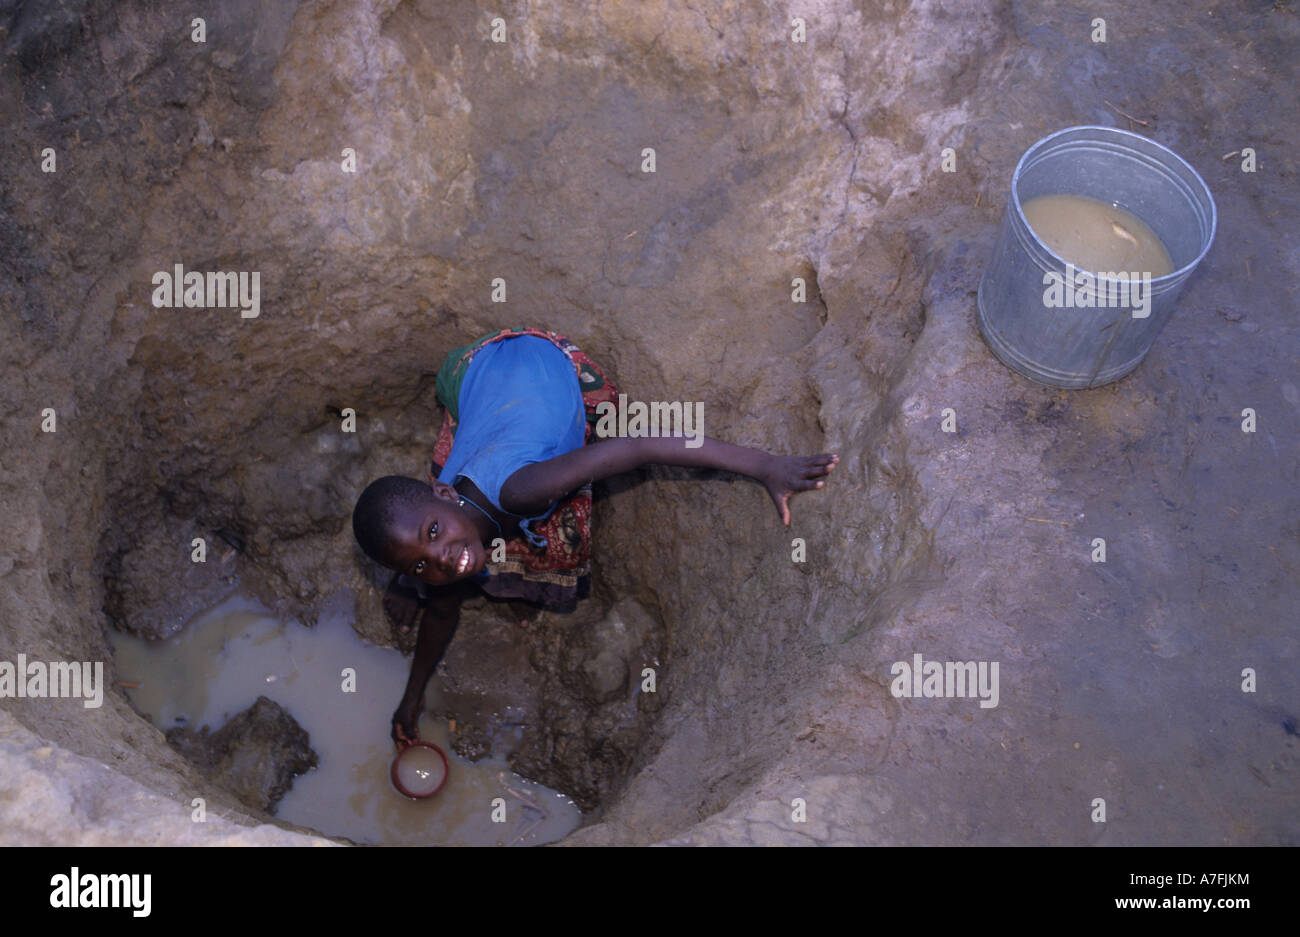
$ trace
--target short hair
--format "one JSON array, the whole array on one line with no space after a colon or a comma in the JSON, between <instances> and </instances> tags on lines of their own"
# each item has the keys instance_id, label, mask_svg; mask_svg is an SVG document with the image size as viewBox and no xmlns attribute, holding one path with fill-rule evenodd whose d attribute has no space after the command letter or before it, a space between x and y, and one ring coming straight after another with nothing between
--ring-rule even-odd
<instances>
[{"instance_id":1,"label":"short hair","mask_svg":"<svg viewBox=\"0 0 1300 937\"><path fill-rule=\"evenodd\" d=\"M368 557L388 567L388 551L391 533L398 519L415 507L424 505L434 497L431 486L427 482L404 476L391 475L382 477L370 483L357 500L352 517L354 536Z\"/></svg>"}]
</instances>

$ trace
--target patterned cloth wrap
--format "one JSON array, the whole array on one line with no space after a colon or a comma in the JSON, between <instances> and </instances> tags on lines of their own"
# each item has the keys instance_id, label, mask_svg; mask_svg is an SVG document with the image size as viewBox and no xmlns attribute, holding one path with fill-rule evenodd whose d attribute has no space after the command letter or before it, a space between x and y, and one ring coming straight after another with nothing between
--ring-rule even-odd
<instances>
[{"instance_id":1,"label":"patterned cloth wrap","mask_svg":"<svg viewBox=\"0 0 1300 937\"><path fill-rule=\"evenodd\" d=\"M523 599L555 612L572 612L590 592L592 491L590 482L559 501L549 517L529 526L547 542L545 548L534 547L521 537L507 539L505 560L486 565L487 579L478 580L487 594L502 599ZM431 458L430 478L436 481L450 453L458 420L459 389L474 355L485 345L515 336L534 335L551 341L572 361L581 390L586 413L585 444L592 441L599 403L610 402L617 408L619 392L606 373L574 344L557 333L535 328L512 328L493 333L449 352L436 378L437 397L446 410Z\"/></svg>"}]
</instances>

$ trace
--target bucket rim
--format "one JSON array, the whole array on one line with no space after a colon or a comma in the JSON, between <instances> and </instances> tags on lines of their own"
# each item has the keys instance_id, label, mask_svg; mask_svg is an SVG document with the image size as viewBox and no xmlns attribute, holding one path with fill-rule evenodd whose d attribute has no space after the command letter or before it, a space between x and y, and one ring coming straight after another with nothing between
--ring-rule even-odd
<instances>
[{"instance_id":1,"label":"bucket rim","mask_svg":"<svg viewBox=\"0 0 1300 937\"><path fill-rule=\"evenodd\" d=\"M1080 270L1084 269L1062 257L1047 245L1029 223L1022 209L1018 189L1021 172L1027 159L1046 144L1062 135L1082 131L1100 131L1141 141L1157 148L1188 171L1204 193L1209 205L1209 228L1204 247L1191 261L1167 274L1148 280L1152 284L1163 283L1188 274L1203 260L1212 246L1217 230L1217 207L1210 188L1201 175L1184 159L1168 146L1144 135L1116 127L1103 125L1073 125L1053 132L1039 139L1028 147L1017 162L1011 178L1011 200L1020 221L1046 251L1064 265L1071 265ZM1084 270L1099 281L1112 282L1124 282L1120 278L1104 277L1095 272Z\"/></svg>"}]
</instances>

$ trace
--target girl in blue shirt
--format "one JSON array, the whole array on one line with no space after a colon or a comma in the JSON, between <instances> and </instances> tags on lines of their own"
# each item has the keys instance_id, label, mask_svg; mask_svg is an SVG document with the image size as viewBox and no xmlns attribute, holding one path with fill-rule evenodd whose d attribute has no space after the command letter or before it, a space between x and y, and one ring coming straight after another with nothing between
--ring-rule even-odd
<instances>
[{"instance_id":1,"label":"girl in blue shirt","mask_svg":"<svg viewBox=\"0 0 1300 937\"><path fill-rule=\"evenodd\" d=\"M406 626L423 609L410 678L402 702L393 718L393 738L414 738L424 687L454 634L462 595L456 584L486 577L487 547L495 538L535 537L529 525L547 517L560 500L583 485L652 463L720 469L749 476L763 483L784 524L789 526L789 496L820 487L838 462L838 455L782 456L702 437L698 446L687 447L682 436L615 438L584 446L586 415L574 363L551 340L523 333L479 347L453 393L458 423L452 449L438 478L431 483L401 476L388 476L371 483L359 498L353 516L354 535L368 556L413 581L416 591L395 584L385 598L385 608L399 627ZM413 602L417 590L426 604ZM428 585L454 588L428 590Z\"/></svg>"}]
</instances>

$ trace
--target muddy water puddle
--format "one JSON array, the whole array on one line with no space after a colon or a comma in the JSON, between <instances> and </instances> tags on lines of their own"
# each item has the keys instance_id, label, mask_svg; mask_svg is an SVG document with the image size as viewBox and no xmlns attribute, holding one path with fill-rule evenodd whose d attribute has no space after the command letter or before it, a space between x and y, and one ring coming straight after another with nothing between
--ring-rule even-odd
<instances>
[{"instance_id":1,"label":"muddy water puddle","mask_svg":"<svg viewBox=\"0 0 1300 937\"><path fill-rule=\"evenodd\" d=\"M420 723L420 738L436 743L446 753L450 769L446 784L430 799L415 801L400 795L391 784L389 770L395 748L389 737L391 715L405 686L410 660L394 649L364 644L341 616L324 618L313 628L272 618L254 601L237 596L196 617L176 636L157 643L119 633L109 633L120 681L134 685L125 689L133 705L163 731L180 725L215 730L264 695L284 707L306 731L319 758L318 768L296 778L274 813L280 819L364 844L534 845L559 840L580 825L581 812L567 796L513 774L500 754L471 763L452 752L448 721L424 715ZM438 678L431 679L426 698L428 708L438 708ZM494 751L502 752L512 739L495 739ZM352 693L344 690L349 673L354 674Z\"/></svg>"}]
</instances>

